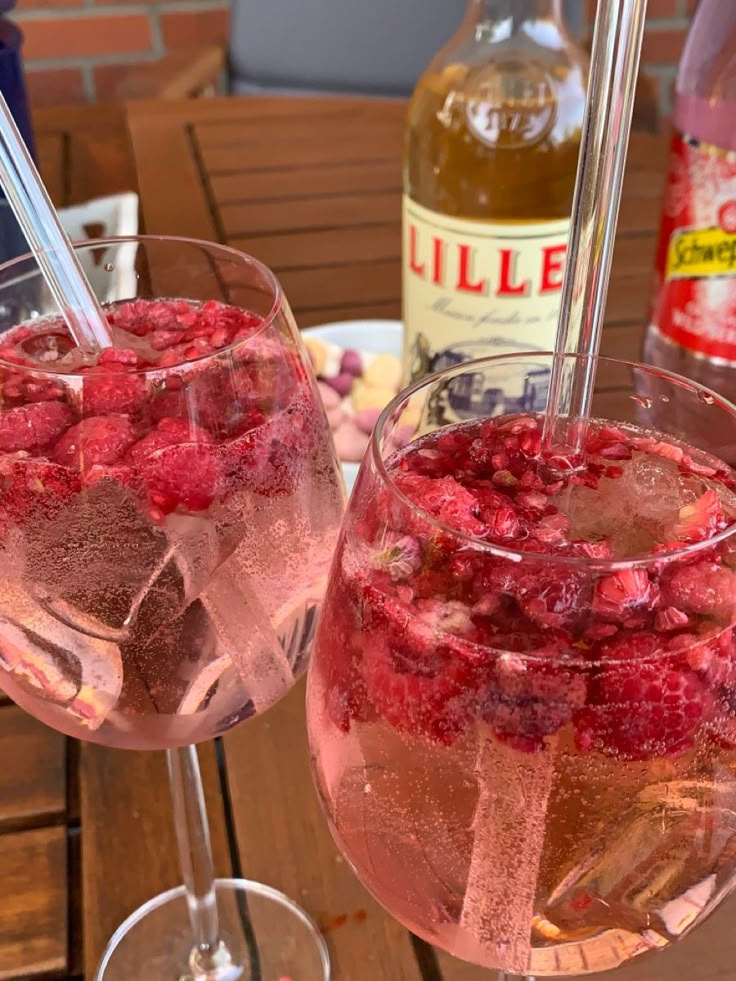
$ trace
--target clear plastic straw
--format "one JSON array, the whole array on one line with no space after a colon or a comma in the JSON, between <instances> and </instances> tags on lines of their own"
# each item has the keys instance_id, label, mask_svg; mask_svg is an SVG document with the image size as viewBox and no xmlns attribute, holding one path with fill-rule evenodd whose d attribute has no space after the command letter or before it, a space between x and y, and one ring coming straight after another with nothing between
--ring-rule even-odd
<instances>
[{"instance_id":1,"label":"clear plastic straw","mask_svg":"<svg viewBox=\"0 0 736 981\"><path fill-rule=\"evenodd\" d=\"M20 134L4 97L0 91L0 183L54 298L78 347L87 352L93 353L114 345L107 321L58 217L32 159Z\"/></svg>"},{"instance_id":2,"label":"clear plastic straw","mask_svg":"<svg viewBox=\"0 0 736 981\"><path fill-rule=\"evenodd\" d=\"M647 4L645 0L599 0L592 47L590 76L572 216L571 231L558 330L544 426L544 447L549 452L564 448L565 456L580 454L590 413L595 379L595 360L600 344L632 116ZM558 356L576 354L575 358Z\"/></svg>"}]
</instances>

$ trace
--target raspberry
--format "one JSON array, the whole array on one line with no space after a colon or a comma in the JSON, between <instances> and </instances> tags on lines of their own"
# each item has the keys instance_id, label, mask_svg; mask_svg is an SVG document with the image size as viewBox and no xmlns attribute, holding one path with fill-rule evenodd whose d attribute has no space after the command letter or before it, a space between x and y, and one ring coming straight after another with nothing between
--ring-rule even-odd
<instances>
[{"instance_id":1,"label":"raspberry","mask_svg":"<svg viewBox=\"0 0 736 981\"><path fill-rule=\"evenodd\" d=\"M587 680L583 670L560 659L561 651L570 646L570 637L560 630L542 633L499 635L493 642L494 648L505 652L496 659L493 685L483 710L483 718L492 725L497 736L522 750L532 751L542 748L544 737L552 735L568 724L586 702Z\"/></svg>"},{"instance_id":2,"label":"raspberry","mask_svg":"<svg viewBox=\"0 0 736 981\"><path fill-rule=\"evenodd\" d=\"M129 448L136 441L136 431L129 419L123 415L106 415L85 418L68 430L57 443L53 452L54 460L61 465L87 471L97 465L110 466L120 462Z\"/></svg>"},{"instance_id":3,"label":"raspberry","mask_svg":"<svg viewBox=\"0 0 736 981\"><path fill-rule=\"evenodd\" d=\"M479 508L477 497L451 477L432 478L414 474L401 474L395 478L396 487L417 506L437 520L466 535L477 537L486 532L486 526L477 516ZM422 530L426 531L426 525Z\"/></svg>"},{"instance_id":4,"label":"raspberry","mask_svg":"<svg viewBox=\"0 0 736 981\"><path fill-rule=\"evenodd\" d=\"M279 413L267 420L255 409L252 418L257 425L238 438L226 443L226 476L233 485L243 487L262 496L275 496L292 493L297 486L302 469L308 463L310 451L313 447L318 425L313 413L315 408L314 404L309 404L303 411L295 405L289 410Z\"/></svg>"},{"instance_id":5,"label":"raspberry","mask_svg":"<svg viewBox=\"0 0 736 981\"><path fill-rule=\"evenodd\" d=\"M194 424L181 419L171 418L164 418L159 421L157 427L140 440L131 446L127 453L127 462L136 465L142 465L152 454L169 447L184 443L190 443L213 444L213 439L209 432Z\"/></svg>"},{"instance_id":6,"label":"raspberry","mask_svg":"<svg viewBox=\"0 0 736 981\"><path fill-rule=\"evenodd\" d=\"M424 735L436 741L449 744L472 722L479 700L475 686L468 686L468 668L448 645L439 645L431 653L436 666L436 674L418 673L406 669L400 658L390 648L385 637L377 633L363 636L362 675L367 694L375 708L386 721L399 731Z\"/></svg>"},{"instance_id":7,"label":"raspberry","mask_svg":"<svg viewBox=\"0 0 736 981\"><path fill-rule=\"evenodd\" d=\"M10 409L0 414L0 452L10 453L19 451L34 452L42 451L54 443L73 422L73 416L66 403L43 401Z\"/></svg>"},{"instance_id":8,"label":"raspberry","mask_svg":"<svg viewBox=\"0 0 736 981\"><path fill-rule=\"evenodd\" d=\"M665 604L689 613L713 617L722 622L731 623L736 617L736 578L731 570L707 559L688 565L681 565L665 572L661 580L662 597Z\"/></svg>"},{"instance_id":9,"label":"raspberry","mask_svg":"<svg viewBox=\"0 0 736 981\"><path fill-rule=\"evenodd\" d=\"M680 634L671 640L669 646L671 650L681 651L687 663L704 681L712 690L719 691L725 687L732 688L736 682L736 652L734 648L733 629L723 630L718 636L707 639L690 634Z\"/></svg>"},{"instance_id":10,"label":"raspberry","mask_svg":"<svg viewBox=\"0 0 736 981\"><path fill-rule=\"evenodd\" d=\"M19 524L39 510L47 516L55 511L68 499L80 490L80 481L78 475L66 469L42 460L27 459L20 462L0 461L0 515L9 524Z\"/></svg>"},{"instance_id":11,"label":"raspberry","mask_svg":"<svg viewBox=\"0 0 736 981\"><path fill-rule=\"evenodd\" d=\"M637 608L648 607L656 597L656 589L650 581L647 570L630 568L617 571L610 576L599 578L595 585L592 606L594 612L601 615L619 618Z\"/></svg>"},{"instance_id":12,"label":"raspberry","mask_svg":"<svg viewBox=\"0 0 736 981\"><path fill-rule=\"evenodd\" d=\"M704 540L713 536L719 528L725 527L725 518L718 495L713 488L709 488L704 494L693 503L685 506L679 510L678 519L673 528L673 537L677 540L690 543Z\"/></svg>"},{"instance_id":13,"label":"raspberry","mask_svg":"<svg viewBox=\"0 0 736 981\"><path fill-rule=\"evenodd\" d=\"M645 760L660 756L676 755L691 747L694 732L709 711L710 701L704 681L680 658L662 652L662 640L653 633L620 634L598 645L596 656L600 663L599 673L591 686L588 703L576 719L578 749L582 751L594 750L624 760Z\"/></svg>"},{"instance_id":14,"label":"raspberry","mask_svg":"<svg viewBox=\"0 0 736 981\"><path fill-rule=\"evenodd\" d=\"M143 406L146 398L145 384L142 378L127 371L125 362L110 362L109 366L89 368L85 373L82 390L82 405L85 416L97 416L113 414L133 414ZM124 355L126 351L120 351L119 354Z\"/></svg>"},{"instance_id":15,"label":"raspberry","mask_svg":"<svg viewBox=\"0 0 736 981\"><path fill-rule=\"evenodd\" d=\"M149 499L155 510L165 515L179 509L192 512L206 510L216 498L221 482L221 469L216 447L201 443L186 443L162 449L147 458L143 464L142 477Z\"/></svg>"},{"instance_id":16,"label":"raspberry","mask_svg":"<svg viewBox=\"0 0 736 981\"><path fill-rule=\"evenodd\" d=\"M540 570L540 574L523 577L515 596L523 613L539 626L557 628L569 625L585 609L584 594L586 590L586 577L572 572L560 570L552 574L547 570Z\"/></svg>"},{"instance_id":17,"label":"raspberry","mask_svg":"<svg viewBox=\"0 0 736 981\"><path fill-rule=\"evenodd\" d=\"M354 585L359 613L360 641L362 645L362 675L368 697L384 719L401 731L418 732L442 742L452 742L473 720L486 697L485 692L491 681L492 652L449 631L474 631L468 610L463 611L460 604L432 602L409 608L393 596L364 581L357 580Z\"/></svg>"}]
</instances>

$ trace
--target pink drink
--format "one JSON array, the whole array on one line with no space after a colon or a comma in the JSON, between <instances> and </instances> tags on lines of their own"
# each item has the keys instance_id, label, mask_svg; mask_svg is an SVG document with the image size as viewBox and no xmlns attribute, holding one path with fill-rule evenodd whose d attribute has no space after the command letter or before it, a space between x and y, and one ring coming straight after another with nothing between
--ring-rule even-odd
<instances>
[{"instance_id":1,"label":"pink drink","mask_svg":"<svg viewBox=\"0 0 736 981\"><path fill-rule=\"evenodd\" d=\"M0 589L0 684L19 704L55 728L75 737L128 748L164 748L208 739L275 702L304 670L341 512L341 497L327 424L299 350L284 325L223 304L138 300L108 308L118 346L90 364L72 347L61 324L46 320L5 334L0 352L0 519L3 579Z\"/></svg>"},{"instance_id":2,"label":"pink drink","mask_svg":"<svg viewBox=\"0 0 736 981\"><path fill-rule=\"evenodd\" d=\"M736 223L736 7L721 0L700 0L691 26L677 78L670 167L663 209L649 327L644 361L685 375L735 400L736 392L736 265L732 253Z\"/></svg>"},{"instance_id":3,"label":"pink drink","mask_svg":"<svg viewBox=\"0 0 736 981\"><path fill-rule=\"evenodd\" d=\"M736 516L734 472L685 444L630 426L592 425L583 469L565 476L541 459L539 421L517 416L464 424L425 436L388 459L388 482L365 463L340 540L307 689L309 722L317 784L337 842L363 882L413 932L469 961L522 974L565 975L608 970L638 954L670 944L709 912L732 885L736 862L736 560L729 531Z\"/></svg>"}]
</instances>

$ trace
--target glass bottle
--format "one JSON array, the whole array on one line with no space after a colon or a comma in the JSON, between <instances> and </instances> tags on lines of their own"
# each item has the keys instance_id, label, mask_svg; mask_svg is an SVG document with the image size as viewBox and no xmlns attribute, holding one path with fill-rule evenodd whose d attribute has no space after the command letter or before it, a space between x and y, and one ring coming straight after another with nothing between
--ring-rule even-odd
<instances>
[{"instance_id":1,"label":"glass bottle","mask_svg":"<svg viewBox=\"0 0 736 981\"><path fill-rule=\"evenodd\" d=\"M533 349L550 350L554 343L582 125L588 64L586 54L566 29L561 0L470 0L463 24L422 75L409 106L405 144L403 222L403 314L405 326L405 378L406 382L482 354Z\"/></svg>"}]
</instances>

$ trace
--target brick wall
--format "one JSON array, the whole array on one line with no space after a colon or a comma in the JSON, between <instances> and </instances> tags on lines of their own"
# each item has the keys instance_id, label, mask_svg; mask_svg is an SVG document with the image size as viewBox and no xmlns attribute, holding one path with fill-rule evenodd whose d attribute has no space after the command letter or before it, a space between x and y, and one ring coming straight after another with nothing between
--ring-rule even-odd
<instances>
[{"instance_id":1,"label":"brick wall","mask_svg":"<svg viewBox=\"0 0 736 981\"><path fill-rule=\"evenodd\" d=\"M141 62L154 61L167 52L225 39L227 35L228 0L19 0L13 17L21 25L26 37L24 53L31 99L37 105L111 99L115 86L124 74ZM643 56L643 69L658 85L660 106L664 117L671 113L672 87L689 20L698 0L649 0L648 21ZM593 18L597 0L586 0L589 26Z\"/></svg>"},{"instance_id":2,"label":"brick wall","mask_svg":"<svg viewBox=\"0 0 736 981\"><path fill-rule=\"evenodd\" d=\"M202 44L227 40L228 0L78 0L17 0L17 7L11 15L25 33L24 58L27 82L32 102L36 106L110 99L118 82L139 63L158 60L164 53L195 47Z\"/></svg>"}]
</instances>

